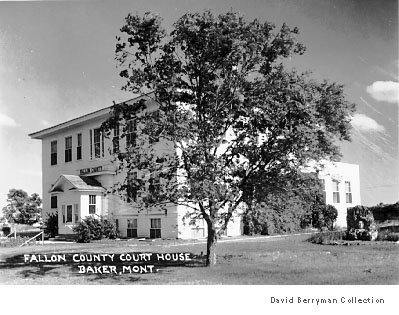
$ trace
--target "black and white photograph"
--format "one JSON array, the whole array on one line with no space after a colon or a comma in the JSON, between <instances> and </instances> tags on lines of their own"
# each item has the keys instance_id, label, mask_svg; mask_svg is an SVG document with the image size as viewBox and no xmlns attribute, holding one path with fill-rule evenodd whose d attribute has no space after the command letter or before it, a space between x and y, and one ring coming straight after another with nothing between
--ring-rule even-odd
<instances>
[{"instance_id":1,"label":"black and white photograph","mask_svg":"<svg viewBox=\"0 0 399 315\"><path fill-rule=\"evenodd\" d=\"M399 276L399 148L398 125L399 91L398 0L219 0L209 1L179 0L83 1L0 1L0 285L3 298L23 292L13 304L31 300L20 310L46 311L46 296L56 299L67 296L82 303L85 292L90 291L90 300L103 296L130 299L129 291L144 297L131 303L152 304L157 311L174 306L179 313L196 304L194 313L271 311L336 313L343 310L374 314L394 305ZM103 310L113 311L109 304Z\"/></svg>"}]
</instances>

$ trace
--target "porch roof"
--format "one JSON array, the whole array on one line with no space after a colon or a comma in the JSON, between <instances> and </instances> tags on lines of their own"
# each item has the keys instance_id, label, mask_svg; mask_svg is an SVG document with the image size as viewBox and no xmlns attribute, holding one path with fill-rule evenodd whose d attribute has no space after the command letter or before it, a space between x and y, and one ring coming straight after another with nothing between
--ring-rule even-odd
<instances>
[{"instance_id":1,"label":"porch roof","mask_svg":"<svg viewBox=\"0 0 399 315\"><path fill-rule=\"evenodd\" d=\"M97 191L101 191L101 192L105 190L98 181L91 177L85 176L72 175L68 175L62 174L57 180L49 192L58 192L63 191L61 187L62 187L62 182L65 181L69 182L72 186L73 187L69 190L74 190Z\"/></svg>"}]
</instances>

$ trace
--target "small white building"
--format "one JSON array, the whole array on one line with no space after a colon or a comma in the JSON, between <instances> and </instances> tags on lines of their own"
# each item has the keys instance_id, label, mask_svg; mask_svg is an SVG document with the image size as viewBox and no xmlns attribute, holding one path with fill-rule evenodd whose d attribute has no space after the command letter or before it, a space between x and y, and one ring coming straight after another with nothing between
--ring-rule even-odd
<instances>
[{"instance_id":1,"label":"small white building","mask_svg":"<svg viewBox=\"0 0 399 315\"><path fill-rule=\"evenodd\" d=\"M42 140L42 180L43 202L43 219L47 218L45 213L58 212L59 234L72 234L74 226L83 218L90 215L104 216L116 223L121 236L131 238L137 237L158 238L179 238L186 239L207 237L206 224L203 219L191 220L185 219L189 208L179 205L168 205L166 209L151 209L139 211L134 202L126 203L119 195L106 193L110 188L124 179L122 174L117 174L112 155L113 146L117 145L123 150L129 140L129 135L123 139L107 138L100 132L99 127L109 116L112 107L108 107L31 134L30 138ZM229 224L225 234L229 236L242 235L241 217L235 217ZM148 100L148 111L156 110L155 104ZM132 104L140 99L136 98L124 103ZM160 150L164 149L159 142Z\"/></svg>"},{"instance_id":2,"label":"small white building","mask_svg":"<svg viewBox=\"0 0 399 315\"><path fill-rule=\"evenodd\" d=\"M347 210L349 207L353 207L357 205L361 205L360 184L359 165L337 162L332 163L327 163L324 169L319 172L319 177L322 181L324 191L324 195L326 203L334 206L338 211L338 216L335 225L342 228L347 226L346 220Z\"/></svg>"}]
</instances>

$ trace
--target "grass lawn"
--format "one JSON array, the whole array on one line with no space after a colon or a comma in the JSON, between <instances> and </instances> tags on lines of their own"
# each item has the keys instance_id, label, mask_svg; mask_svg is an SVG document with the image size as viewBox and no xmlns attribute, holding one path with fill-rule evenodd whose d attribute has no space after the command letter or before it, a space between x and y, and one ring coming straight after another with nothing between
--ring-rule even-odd
<instances>
[{"instance_id":1,"label":"grass lawn","mask_svg":"<svg viewBox=\"0 0 399 315\"><path fill-rule=\"evenodd\" d=\"M140 242L136 240L107 241L84 244L77 243L36 245L22 248L0 248L0 284L149 284L153 285L164 284L262 284L269 285L300 284L304 285L321 284L351 285L360 284L399 284L399 245L387 242L381 243L365 242L353 243L349 246L341 245L318 245L307 242L308 235L275 238L259 238L242 241L219 242L218 247L218 265L212 268L203 267L205 256L200 254L206 252L206 243L195 244L179 241L169 241L157 240L153 242ZM167 253L188 252L193 254L193 260L183 266L167 266L156 273L92 274L79 274L76 264L71 261L64 263L24 263L23 254L86 253L136 253L139 252Z\"/></svg>"}]
</instances>

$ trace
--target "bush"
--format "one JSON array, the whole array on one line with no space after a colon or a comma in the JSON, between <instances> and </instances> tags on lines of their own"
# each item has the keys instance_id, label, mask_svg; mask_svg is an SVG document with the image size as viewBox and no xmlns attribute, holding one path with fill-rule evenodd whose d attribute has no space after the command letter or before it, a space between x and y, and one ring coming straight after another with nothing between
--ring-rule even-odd
<instances>
[{"instance_id":1,"label":"bush","mask_svg":"<svg viewBox=\"0 0 399 315\"><path fill-rule=\"evenodd\" d=\"M47 213L47 217L45 223L45 228L44 230L46 234L53 238L57 235L58 235L58 212L54 212L56 213Z\"/></svg>"},{"instance_id":2,"label":"bush","mask_svg":"<svg viewBox=\"0 0 399 315\"><path fill-rule=\"evenodd\" d=\"M82 243L88 243L93 240L99 240L103 238L115 239L117 236L117 229L115 225L107 220L100 217L100 219L90 216L89 216L84 219L77 225L73 229L76 234L77 232L77 242Z\"/></svg>"},{"instance_id":3,"label":"bush","mask_svg":"<svg viewBox=\"0 0 399 315\"><path fill-rule=\"evenodd\" d=\"M399 241L399 234L398 232L394 232L387 230L383 230L385 231L379 231L377 239L377 241L391 241L395 242Z\"/></svg>"},{"instance_id":4,"label":"bush","mask_svg":"<svg viewBox=\"0 0 399 315\"><path fill-rule=\"evenodd\" d=\"M4 236L8 236L11 232L11 227L7 226L3 226L2 229L2 231Z\"/></svg>"},{"instance_id":5,"label":"bush","mask_svg":"<svg viewBox=\"0 0 399 315\"><path fill-rule=\"evenodd\" d=\"M117 228L116 225L107 220L103 220L102 229L103 230L102 232L103 236L109 239L116 239L118 234Z\"/></svg>"},{"instance_id":6,"label":"bush","mask_svg":"<svg viewBox=\"0 0 399 315\"><path fill-rule=\"evenodd\" d=\"M334 227L334 223L336 220L338 216L338 212L336 208L334 206L330 205L324 205L319 207L312 212L312 222L314 227L319 229L322 230L323 228L327 228L328 230L332 231Z\"/></svg>"},{"instance_id":7,"label":"bush","mask_svg":"<svg viewBox=\"0 0 399 315\"><path fill-rule=\"evenodd\" d=\"M322 244L324 245L333 243L336 241L345 239L344 238L346 233L343 231L329 231L325 232L321 232L313 235L307 240L310 242L317 244Z\"/></svg>"}]
</instances>

